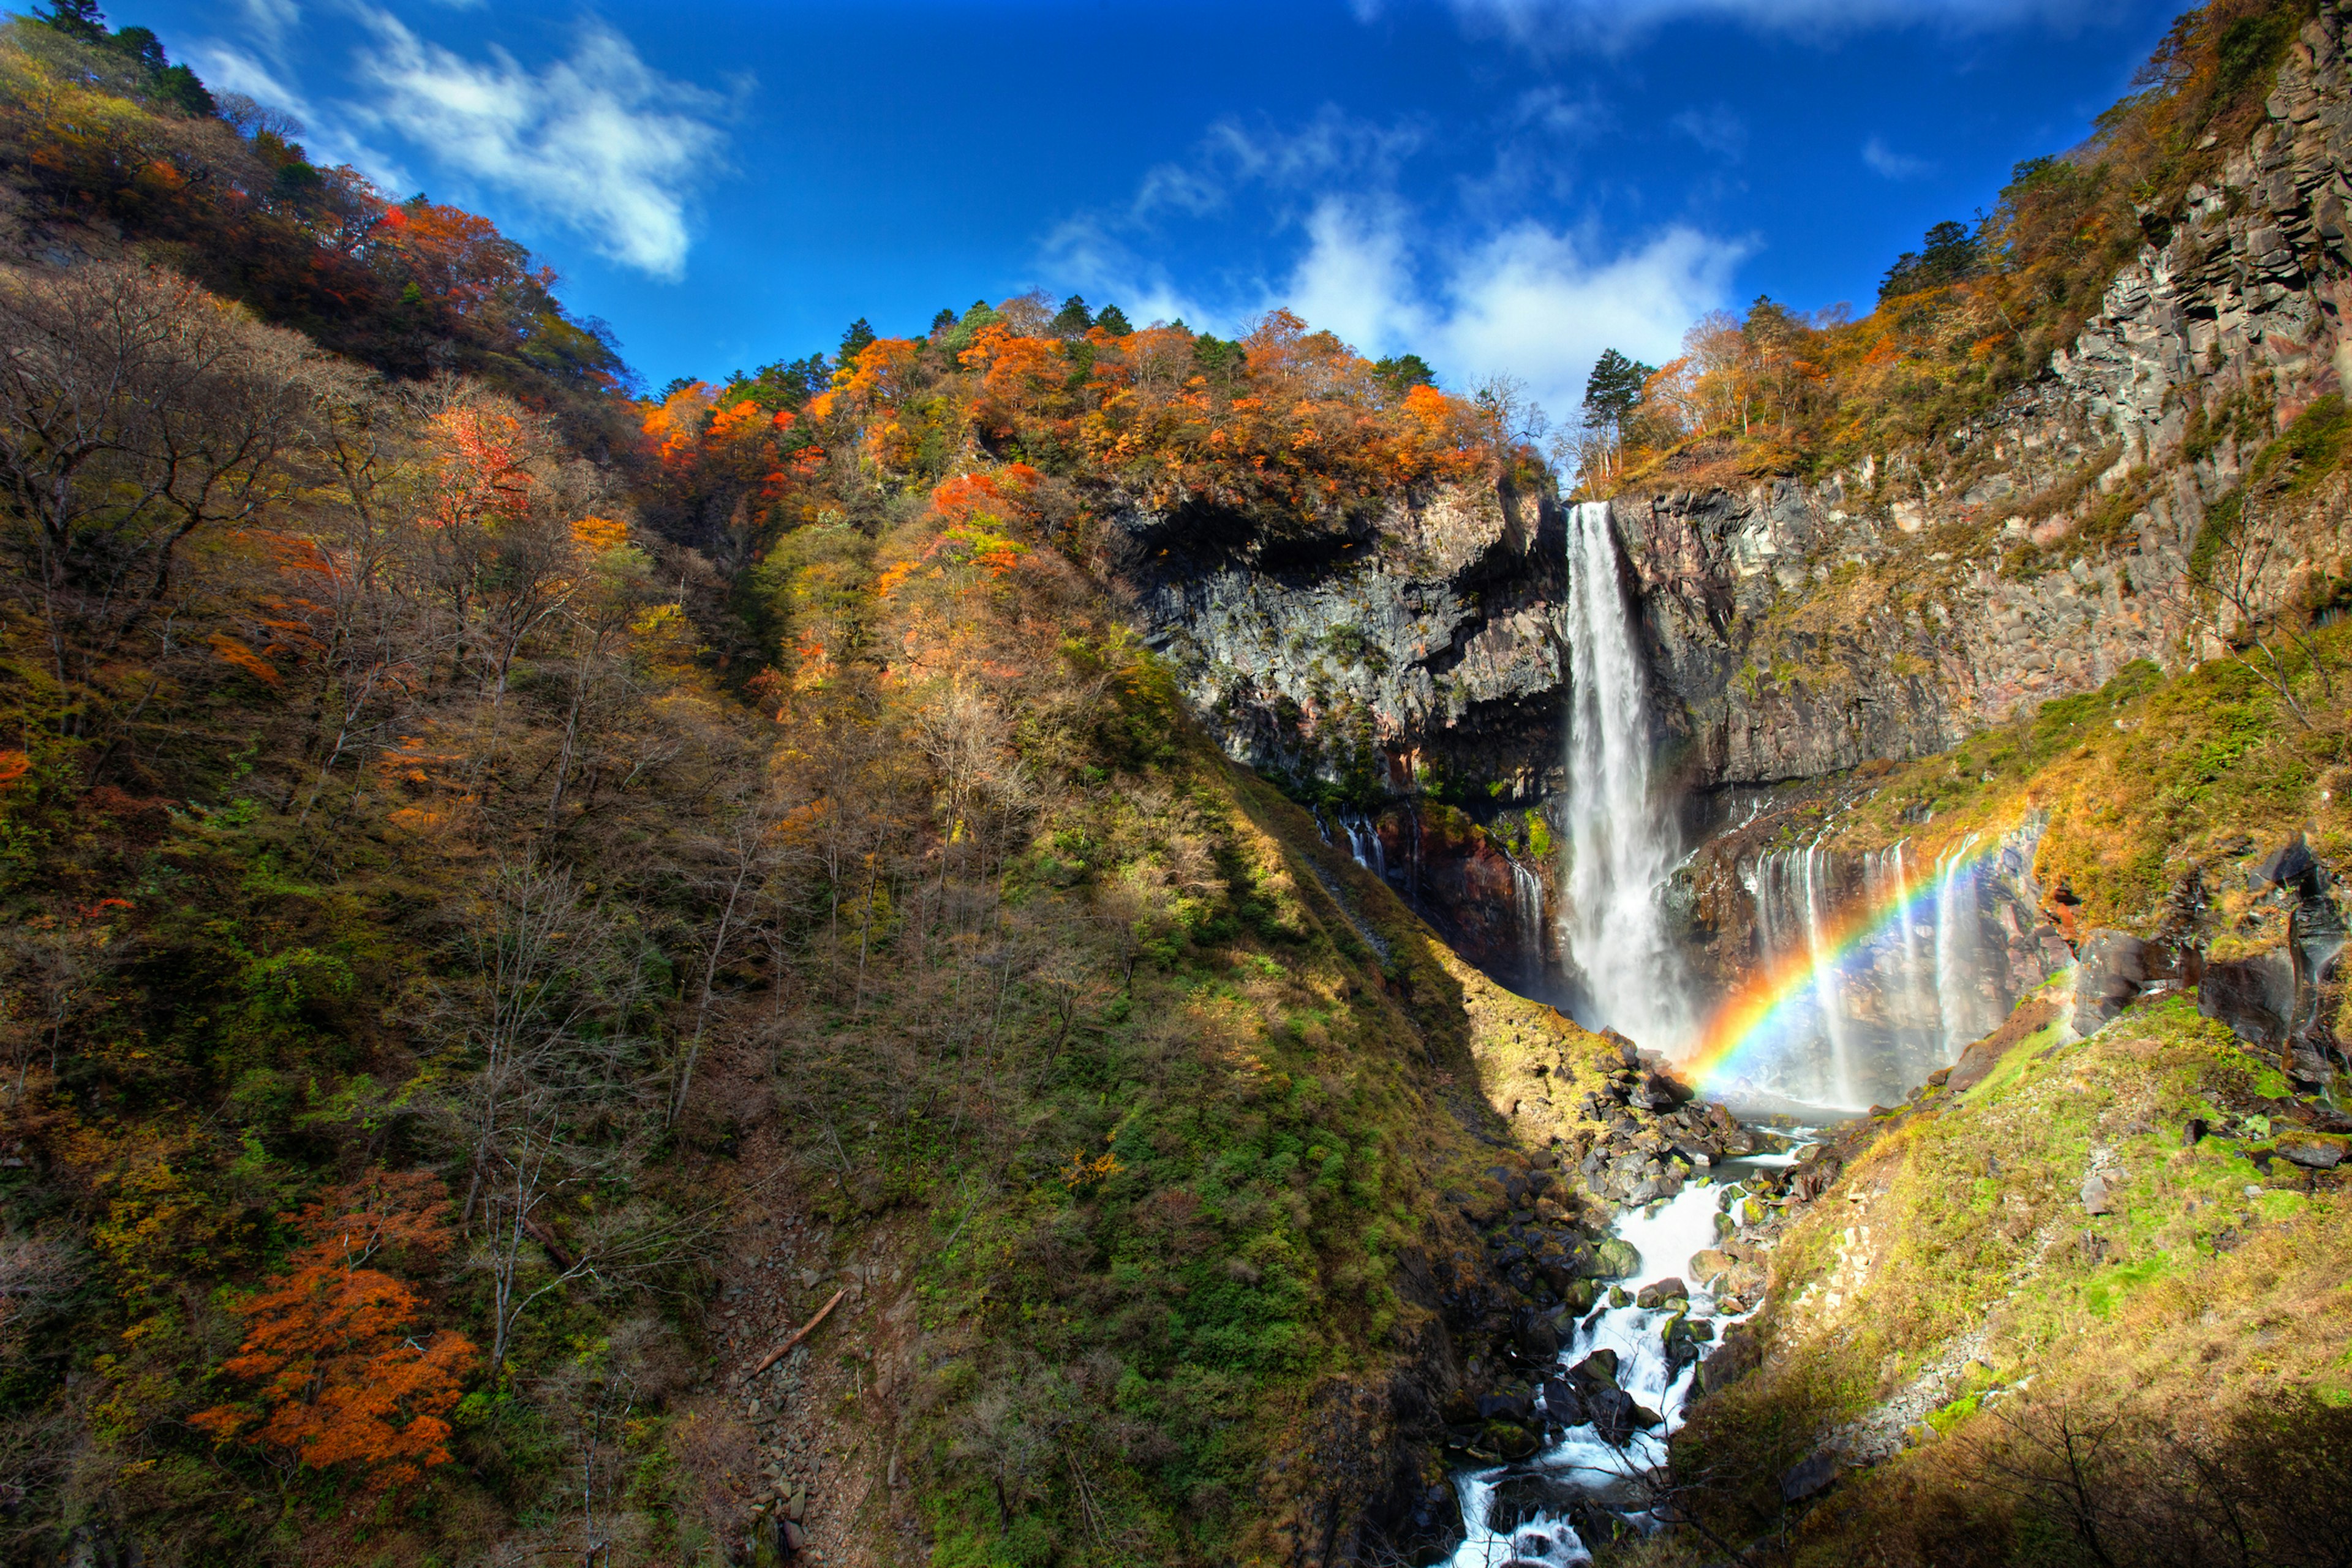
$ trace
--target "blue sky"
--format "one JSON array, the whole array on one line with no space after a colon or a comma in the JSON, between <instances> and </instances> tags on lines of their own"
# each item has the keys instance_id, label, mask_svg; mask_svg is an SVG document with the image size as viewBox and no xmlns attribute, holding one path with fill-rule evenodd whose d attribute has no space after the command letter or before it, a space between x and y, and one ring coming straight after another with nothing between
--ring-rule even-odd
<instances>
[{"instance_id":1,"label":"blue sky","mask_svg":"<svg viewBox=\"0 0 2352 1568\"><path fill-rule=\"evenodd\" d=\"M313 156L353 163L400 196L420 191L485 212L557 268L572 307L607 321L650 385L830 348L857 315L887 333L920 331L937 309L1039 287L1225 332L1278 303L1375 353L1417 350L1454 386L1514 374L1564 414L1602 345L1659 360L1699 313L1767 293L1804 309L1869 299L1886 263L1933 222L1985 205L2016 160L2072 145L2120 93L2176 7L2134 0L1266 0L1255 4L451 4L427 0L121 0L110 20L150 25L217 90L241 90L301 119Z\"/></svg>"}]
</instances>

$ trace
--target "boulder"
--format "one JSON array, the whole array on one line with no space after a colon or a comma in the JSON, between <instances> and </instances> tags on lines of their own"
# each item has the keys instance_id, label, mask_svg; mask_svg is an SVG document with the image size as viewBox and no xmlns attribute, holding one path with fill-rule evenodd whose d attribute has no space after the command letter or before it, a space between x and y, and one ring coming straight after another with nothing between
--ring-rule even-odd
<instances>
[{"instance_id":1,"label":"boulder","mask_svg":"<svg viewBox=\"0 0 2352 1568\"><path fill-rule=\"evenodd\" d=\"M1690 1292L1679 1278L1668 1277L1641 1288L1636 1296L1636 1305L1643 1310L1655 1310L1676 1299L1687 1299Z\"/></svg>"},{"instance_id":2,"label":"boulder","mask_svg":"<svg viewBox=\"0 0 2352 1568\"><path fill-rule=\"evenodd\" d=\"M1570 1376L1579 1385L1588 1391L1601 1387L1615 1388L1619 1362L1617 1352L1605 1348L1595 1351L1570 1369Z\"/></svg>"},{"instance_id":3,"label":"boulder","mask_svg":"<svg viewBox=\"0 0 2352 1568\"><path fill-rule=\"evenodd\" d=\"M1481 1421L1506 1421L1516 1424L1525 1424L1530 1419L1533 1403L1527 1394L1506 1390L1489 1394L1478 1399L1476 1408Z\"/></svg>"},{"instance_id":4,"label":"boulder","mask_svg":"<svg viewBox=\"0 0 2352 1568\"><path fill-rule=\"evenodd\" d=\"M1507 1477L1496 1484L1489 1500L1486 1526L1498 1535L1508 1536L1523 1526L1545 1519L1563 1519L1586 1500L1574 1477L1537 1470Z\"/></svg>"},{"instance_id":5,"label":"boulder","mask_svg":"<svg viewBox=\"0 0 2352 1568\"><path fill-rule=\"evenodd\" d=\"M1481 1432L1478 1447L1507 1461L1525 1459L1534 1454L1540 1446L1540 1438L1538 1434L1514 1423L1493 1420Z\"/></svg>"},{"instance_id":6,"label":"boulder","mask_svg":"<svg viewBox=\"0 0 2352 1568\"><path fill-rule=\"evenodd\" d=\"M2297 998L2294 962L2284 952L2268 952L2242 960L2207 961L2199 987L2199 1010L2204 1016L2221 1021L2244 1040L2256 1045L2276 1046L2284 1037Z\"/></svg>"},{"instance_id":7,"label":"boulder","mask_svg":"<svg viewBox=\"0 0 2352 1568\"><path fill-rule=\"evenodd\" d=\"M1529 1313L1516 1328L1514 1337L1517 1348L1524 1354L1536 1360L1549 1361L1559 1354L1560 1342L1557 1327L1550 1320L1538 1314Z\"/></svg>"},{"instance_id":8,"label":"boulder","mask_svg":"<svg viewBox=\"0 0 2352 1568\"><path fill-rule=\"evenodd\" d=\"M1636 1271L1640 1265L1639 1252L1628 1242L1620 1237L1612 1237L1601 1239L1595 1247L1590 1258L1581 1265L1579 1271L1585 1278L1599 1279L1621 1279Z\"/></svg>"},{"instance_id":9,"label":"boulder","mask_svg":"<svg viewBox=\"0 0 2352 1568\"><path fill-rule=\"evenodd\" d=\"M1815 1496L1827 1489L1836 1479L1840 1468L1839 1457L1824 1448L1788 1469L1780 1478L1780 1491L1783 1502L1794 1502Z\"/></svg>"},{"instance_id":10,"label":"boulder","mask_svg":"<svg viewBox=\"0 0 2352 1568\"><path fill-rule=\"evenodd\" d=\"M2094 1172L2084 1181L2079 1193L2086 1213L2095 1215L2109 1215L2117 1212L2118 1205L2115 1191L2102 1173Z\"/></svg>"},{"instance_id":11,"label":"boulder","mask_svg":"<svg viewBox=\"0 0 2352 1568\"><path fill-rule=\"evenodd\" d=\"M1641 1408L1630 1394L1612 1385L1587 1391L1585 1404L1597 1436L1612 1446L1622 1447L1641 1426L1636 1414Z\"/></svg>"},{"instance_id":12,"label":"boulder","mask_svg":"<svg viewBox=\"0 0 2352 1568\"><path fill-rule=\"evenodd\" d=\"M2074 1026L2078 1035L2089 1036L2130 1005L2149 979L2147 942L2125 931L2103 929L2092 931L2078 949Z\"/></svg>"},{"instance_id":13,"label":"boulder","mask_svg":"<svg viewBox=\"0 0 2352 1568\"><path fill-rule=\"evenodd\" d=\"M1569 1427L1582 1425L1589 1419L1583 1402L1573 1384L1566 1379L1553 1378L1546 1382L1543 1387L1543 1399L1546 1416L1555 1426Z\"/></svg>"},{"instance_id":14,"label":"boulder","mask_svg":"<svg viewBox=\"0 0 2352 1568\"><path fill-rule=\"evenodd\" d=\"M2293 840L2273 849L2247 872L2248 889L2259 893L2279 886L2288 888L2302 895L2325 890L2326 876L2310 847L2305 836L2299 832Z\"/></svg>"},{"instance_id":15,"label":"boulder","mask_svg":"<svg viewBox=\"0 0 2352 1568\"><path fill-rule=\"evenodd\" d=\"M2305 1168L2314 1170L2332 1170L2344 1162L2347 1153L2347 1140L2342 1136L2295 1131L2281 1134L2273 1146L2277 1156Z\"/></svg>"}]
</instances>

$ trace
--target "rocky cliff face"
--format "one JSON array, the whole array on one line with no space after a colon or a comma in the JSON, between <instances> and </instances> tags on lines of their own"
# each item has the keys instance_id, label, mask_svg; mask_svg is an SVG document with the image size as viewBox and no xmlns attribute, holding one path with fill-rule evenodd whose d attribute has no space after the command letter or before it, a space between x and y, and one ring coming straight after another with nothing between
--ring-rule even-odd
<instances>
[{"instance_id":1,"label":"rocky cliff face","mask_svg":"<svg viewBox=\"0 0 2352 1568\"><path fill-rule=\"evenodd\" d=\"M1172 660L1190 702L1235 759L1302 785L1319 780L1365 805L1441 777L1472 779L1528 800L1557 780L1561 669L1554 607L1564 579L1563 533L1553 499L1503 487L1401 495L1377 514L1315 531L1274 531L1239 515L1202 510L1129 513L1115 520L1108 548L1109 571L1129 594L1148 641Z\"/></svg>"},{"instance_id":2,"label":"rocky cliff face","mask_svg":"<svg viewBox=\"0 0 2352 1568\"><path fill-rule=\"evenodd\" d=\"M2342 22L2332 4L2304 28L2249 145L2226 162L2219 187L2191 186L2178 212L2146 214L2153 242L2114 281L2072 351L1941 452L1888 455L1813 484L1791 480L1620 500L1616 511L1687 780L1703 784L1800 777L1939 750L2028 704L2098 687L2134 658L2169 663L2186 637L2216 653L2232 616L2207 624L2181 591L2183 568L2209 508L2237 488L2256 447L2352 378L2352 337L2342 318L2352 285L2352 79ZM2271 604L2341 568L2348 549L2336 495L2297 500L2265 493L2242 499L2282 525L2285 546L2259 570L2258 598Z\"/></svg>"}]
</instances>

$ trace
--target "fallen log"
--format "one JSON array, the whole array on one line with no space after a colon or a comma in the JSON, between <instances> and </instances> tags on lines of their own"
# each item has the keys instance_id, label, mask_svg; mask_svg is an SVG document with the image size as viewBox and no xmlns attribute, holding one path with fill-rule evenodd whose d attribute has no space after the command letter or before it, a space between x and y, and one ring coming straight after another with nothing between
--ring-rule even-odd
<instances>
[{"instance_id":1,"label":"fallen log","mask_svg":"<svg viewBox=\"0 0 2352 1568\"><path fill-rule=\"evenodd\" d=\"M746 1379L757 1377L786 1355L817 1327L847 1293L845 1288L839 1290L801 1328L744 1374Z\"/></svg>"}]
</instances>

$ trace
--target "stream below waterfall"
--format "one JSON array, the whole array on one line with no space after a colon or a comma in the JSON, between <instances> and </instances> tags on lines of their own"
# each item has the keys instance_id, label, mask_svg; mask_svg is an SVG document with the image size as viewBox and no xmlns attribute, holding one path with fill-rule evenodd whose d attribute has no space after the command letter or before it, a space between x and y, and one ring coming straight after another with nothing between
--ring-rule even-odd
<instances>
[{"instance_id":1,"label":"stream below waterfall","mask_svg":"<svg viewBox=\"0 0 2352 1568\"><path fill-rule=\"evenodd\" d=\"M1557 1568L1592 1561L1576 1520L1602 1510L1645 1529L1652 1524L1643 1479L1665 1460L1667 1438L1679 1425L1696 1374L1696 1361L1676 1367L1669 1354L1665 1332L1681 1308L1609 1305L1607 1296L1577 1325L1547 1379L1548 1386L1576 1385L1576 1369L1599 1352L1615 1352L1615 1386L1661 1419L1657 1427L1632 1434L1622 1447L1609 1443L1592 1420L1566 1427L1543 1450L1522 1461L1457 1472L1455 1480L1467 1537L1448 1561L1449 1568ZM1793 1164L1793 1151L1728 1161L1708 1177L1694 1176L1675 1197L1621 1215L1611 1233L1633 1246L1641 1259L1634 1276L1614 1282L1632 1299L1648 1285L1673 1278L1685 1284L1689 1315L1711 1322L1713 1339L1696 1347L1700 1360L1720 1342L1723 1330L1752 1314L1761 1300L1749 1300L1741 1312L1719 1312L1706 1282L1690 1278L1691 1258L1718 1244L1717 1216L1724 1209L1727 1191L1748 1172Z\"/></svg>"}]
</instances>

